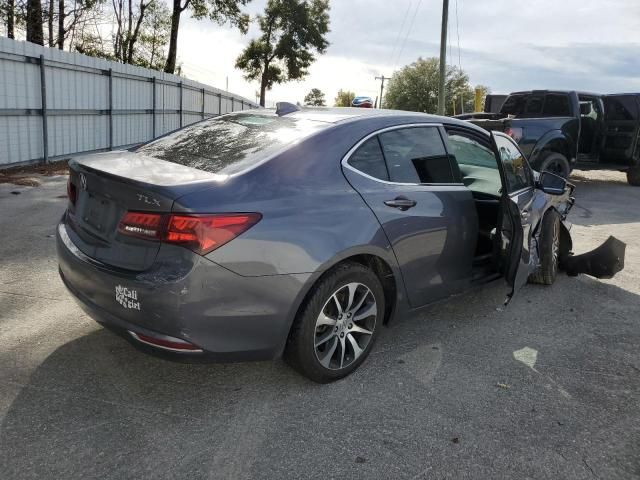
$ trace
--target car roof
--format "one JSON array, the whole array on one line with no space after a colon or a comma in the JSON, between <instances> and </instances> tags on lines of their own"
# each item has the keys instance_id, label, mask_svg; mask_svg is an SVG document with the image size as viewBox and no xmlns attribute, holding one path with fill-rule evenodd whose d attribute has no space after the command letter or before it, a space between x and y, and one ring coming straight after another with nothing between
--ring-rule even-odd
<instances>
[{"instance_id":1,"label":"car roof","mask_svg":"<svg viewBox=\"0 0 640 480\"><path fill-rule=\"evenodd\" d=\"M398 125L412 122L421 123L443 123L468 128L488 135L488 132L482 128L465 121L459 120L451 117L441 116L418 112L399 110L362 108L350 107L299 107L299 110L283 115L283 117L317 121L335 124L350 122L363 122L373 118L380 119L388 119L391 125L394 120L398 120ZM251 110L251 112L276 116L275 109L261 109L259 110Z\"/></svg>"}]
</instances>

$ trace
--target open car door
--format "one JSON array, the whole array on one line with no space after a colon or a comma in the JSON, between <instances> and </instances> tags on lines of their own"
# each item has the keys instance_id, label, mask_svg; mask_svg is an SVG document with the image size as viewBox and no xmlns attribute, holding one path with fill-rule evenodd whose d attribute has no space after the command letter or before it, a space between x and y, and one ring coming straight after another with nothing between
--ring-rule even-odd
<instances>
[{"instance_id":1,"label":"open car door","mask_svg":"<svg viewBox=\"0 0 640 480\"><path fill-rule=\"evenodd\" d=\"M512 139L506 135L498 132L492 132L492 141L501 176L502 184L500 203L500 217L496 234L499 250L499 262L503 273L510 290L505 301L506 305L518 290L526 283L529 276L535 268L535 261L530 249L531 243L532 227L537 219L536 212L533 208L535 193L535 185L533 173L524 156Z\"/></svg>"}]
</instances>

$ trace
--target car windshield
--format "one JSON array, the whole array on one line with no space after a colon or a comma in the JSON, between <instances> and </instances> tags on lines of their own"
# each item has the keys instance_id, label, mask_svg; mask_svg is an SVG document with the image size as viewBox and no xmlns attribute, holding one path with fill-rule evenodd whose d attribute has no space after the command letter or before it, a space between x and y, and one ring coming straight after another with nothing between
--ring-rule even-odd
<instances>
[{"instance_id":1,"label":"car windshield","mask_svg":"<svg viewBox=\"0 0 640 480\"><path fill-rule=\"evenodd\" d=\"M138 148L136 152L156 158L218 174L233 174L247 169L279 151L285 146L300 140L330 125L329 123L291 117L280 117L272 115L252 112L227 115L198 123L168 135Z\"/></svg>"}]
</instances>

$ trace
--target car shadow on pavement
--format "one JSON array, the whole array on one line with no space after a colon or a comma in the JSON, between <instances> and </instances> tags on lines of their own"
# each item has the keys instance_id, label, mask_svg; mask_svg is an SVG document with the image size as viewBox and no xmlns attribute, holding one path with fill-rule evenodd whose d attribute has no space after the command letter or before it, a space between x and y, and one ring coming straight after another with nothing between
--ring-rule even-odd
<instances>
[{"instance_id":1,"label":"car shadow on pavement","mask_svg":"<svg viewBox=\"0 0 640 480\"><path fill-rule=\"evenodd\" d=\"M311 384L280 361L233 364L177 364L142 354L118 336L100 329L62 345L28 374L17 357L15 372L3 372L4 384L16 392L0 428L0 460L5 478L285 478L290 477L411 478L428 467L430 475L459 478L473 469L478 479L513 473L512 478L552 474L557 478L585 478L587 472L581 457L598 459L598 473L612 479L634 467L633 445L640 440L628 427L636 414L628 398L638 398L638 381L617 384L608 375L631 375L640 368L637 346L639 331L636 318L640 297L618 287L584 277L573 279L562 276L553 288L527 286L507 308L497 307L505 286L489 286L423 310L388 329L363 368L345 380L329 385ZM527 345L540 351L540 361L535 370L513 360L513 352ZM561 384L569 399L547 387ZM570 426L558 429L559 417ZM498 381L508 385L510 389L495 388Z\"/></svg>"}]
</instances>

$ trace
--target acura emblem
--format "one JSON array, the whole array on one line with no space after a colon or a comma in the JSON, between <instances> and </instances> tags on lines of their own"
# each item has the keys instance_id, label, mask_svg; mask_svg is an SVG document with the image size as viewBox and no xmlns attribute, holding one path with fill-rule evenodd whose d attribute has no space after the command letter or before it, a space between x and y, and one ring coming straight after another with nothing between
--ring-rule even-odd
<instances>
[{"instance_id":1,"label":"acura emblem","mask_svg":"<svg viewBox=\"0 0 640 480\"><path fill-rule=\"evenodd\" d=\"M86 176L82 173L80 173L79 177L82 190L86 190L87 188L87 183Z\"/></svg>"}]
</instances>

